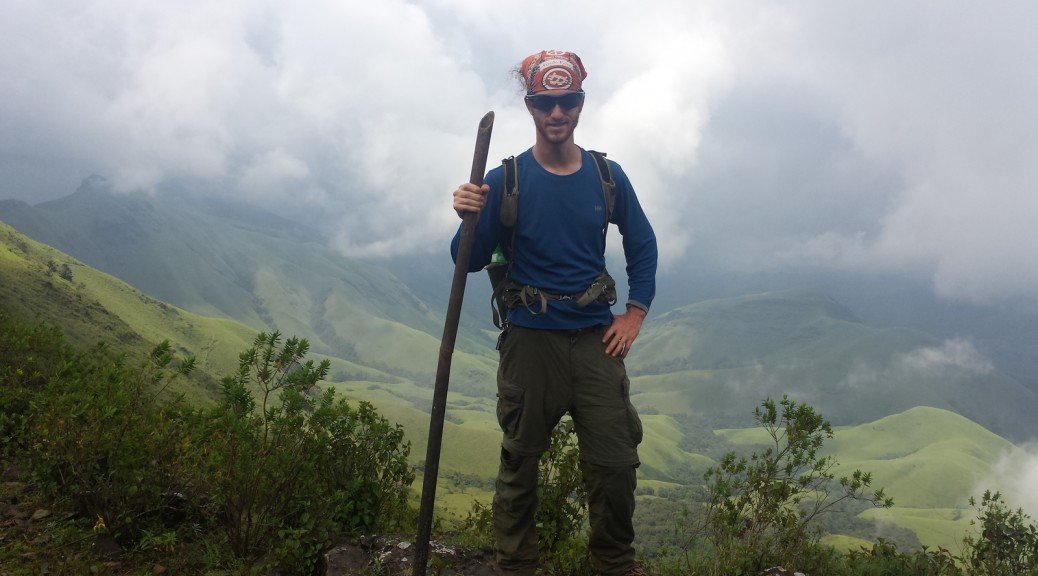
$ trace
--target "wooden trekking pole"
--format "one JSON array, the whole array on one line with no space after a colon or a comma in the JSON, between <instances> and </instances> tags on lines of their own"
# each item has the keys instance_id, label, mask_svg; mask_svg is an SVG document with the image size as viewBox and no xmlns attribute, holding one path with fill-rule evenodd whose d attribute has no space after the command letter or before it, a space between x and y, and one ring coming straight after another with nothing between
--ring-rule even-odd
<instances>
[{"instance_id":1,"label":"wooden trekking pole","mask_svg":"<svg viewBox=\"0 0 1038 576\"><path fill-rule=\"evenodd\" d=\"M479 213L466 211L462 218L462 225L449 301L439 354L431 412L421 503L418 520L413 576L426 576L433 513L451 364L457 333L475 229ZM469 182L482 187L495 115L491 110L482 119L479 125Z\"/></svg>"}]
</instances>

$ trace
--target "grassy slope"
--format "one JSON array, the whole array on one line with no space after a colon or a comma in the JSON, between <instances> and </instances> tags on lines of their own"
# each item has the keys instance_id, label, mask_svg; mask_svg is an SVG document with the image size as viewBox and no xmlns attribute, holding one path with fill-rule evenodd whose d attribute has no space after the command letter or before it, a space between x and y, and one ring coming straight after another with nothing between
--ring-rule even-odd
<instances>
[{"instance_id":1,"label":"grassy slope","mask_svg":"<svg viewBox=\"0 0 1038 576\"><path fill-rule=\"evenodd\" d=\"M103 179L91 178L72 196L34 206L12 201L0 201L0 218L9 218L28 233L118 277L156 297L196 312L225 314L257 329L273 327L310 339L315 352L355 362L427 387L432 385L442 321L393 276L380 267L339 255L307 228L239 204L167 194L155 196L114 194ZM636 406L672 416L696 415L716 426L737 426L746 421L747 409L765 396L789 396L809 402L840 425L862 423L924 404L955 411L1006 437L1021 439L1030 431L1026 423L1038 409L1038 394L1000 372L953 365L925 367L911 361L913 351L939 348L943 343L921 332L867 327L842 305L815 293L795 292L706 301L652 317L629 360ZM453 360L452 390L473 397L492 397L496 362L488 335L462 331Z\"/></svg>"},{"instance_id":2,"label":"grassy slope","mask_svg":"<svg viewBox=\"0 0 1038 576\"><path fill-rule=\"evenodd\" d=\"M734 427L746 422L748 408L767 395L778 399L784 394L812 405L840 425L865 423L918 406L932 406L956 412L1006 437L1024 439L1031 431L1028 424L1038 408L1038 395L1016 380L983 364L942 352L945 343L918 331L873 328L858 321L849 310L819 294L808 291L760 294L698 303L665 313L649 322L628 364L634 377L632 387L639 405L667 414L695 413L712 419L717 427Z\"/></svg>"},{"instance_id":3,"label":"grassy slope","mask_svg":"<svg viewBox=\"0 0 1038 576\"><path fill-rule=\"evenodd\" d=\"M814 294L758 295L700 304L662 316L649 325L631 362L636 406L654 408L661 414L645 415L646 441L642 448L644 477L660 480L693 480L695 476L674 477L709 465L710 459L680 450L682 432L671 415L699 412L705 418L737 420L766 393L786 390L798 377L807 383L791 390L828 414L827 405L857 411L856 419L931 397L931 389L898 382L864 396L845 387L848 371L870 362L889 365L907 348L936 344L924 335L902 331L875 331L861 325L844 309ZM376 271L335 276L298 286L298 280L322 265L303 256L318 249L303 242L284 253L271 246L271 263L257 266L248 282L261 305L250 309L280 319L291 328L316 330L326 355L344 342L377 358L375 365L363 366L332 354L334 370L346 375L335 382L354 397L373 401L386 416L403 424L414 445L413 460L423 460L431 379L423 375L438 343L427 331L360 310L354 305L362 293L380 293L379 299L365 301L368 308L398 315L408 295L377 290L386 279ZM237 351L248 345L254 330L237 323L196 316L161 303L44 246L33 243L4 226L5 248L0 254L4 300L23 313L64 325L84 342L103 338L142 344L156 337L168 337L205 360L210 371L221 374L231 367ZM881 438L863 433L863 437L833 445L847 464L876 471L877 485L887 485L899 505L892 520L917 529L925 542L943 540L947 523L956 521L955 507L923 510L930 506L961 505L962 481L945 490L947 478L965 478L990 461L976 457L992 447L977 439L960 441L918 433L919 446L908 441L916 437L898 431ZM496 467L498 436L490 395L493 379L492 351L473 355L456 354L441 469L490 477ZM71 284L44 273L47 259L69 263L75 276ZM890 442L895 458L854 451L856 447L883 445ZM178 266L189 276L194 264L177 260L164 278L174 283ZM246 226L241 232L257 242L262 234ZM336 342L340 330L351 334L351 340ZM896 385L906 389L898 395L885 394ZM320 257L337 263L338 256L322 253ZM937 485L944 497L929 496ZM247 270L228 269L228 274L239 275ZM919 422L928 413L911 413ZM331 332L320 321L330 318ZM147 212L146 203L132 211Z\"/></svg>"},{"instance_id":4,"label":"grassy slope","mask_svg":"<svg viewBox=\"0 0 1038 576\"><path fill-rule=\"evenodd\" d=\"M0 304L11 314L27 320L37 319L63 328L69 340L81 346L88 346L103 341L134 355L142 354L156 342L167 338L183 353L195 355L199 361L199 369L207 374L208 390L185 388L191 397L203 401L213 399L213 382L236 369L238 353L251 345L257 331L231 319L207 317L185 311L152 298L114 277L94 269L55 249L30 239L0 221ZM332 361L332 372L352 374L352 380L342 385L343 392L354 398L371 401L392 421L402 423L413 446L412 456L415 463L423 459L428 429L428 404L431 400L430 388L339 358L313 354L316 360L327 358ZM493 417L493 402L485 398L468 398L460 394L452 394L448 418L457 422L446 425L442 468L449 471L478 472L489 477L496 466L499 433ZM46 271L48 261L69 266L73 276L72 283Z\"/></svg>"},{"instance_id":5,"label":"grassy slope","mask_svg":"<svg viewBox=\"0 0 1038 576\"><path fill-rule=\"evenodd\" d=\"M394 373L421 384L432 385L443 322L386 270L366 262L346 258L326 246L322 238L300 225L245 206L203 198L189 198L172 193L153 196L116 194L102 178L88 179L77 192L65 198L32 206L16 201L0 201L0 217L33 238L59 248L87 264L114 275L161 300L200 314L229 316L257 330L277 328L286 334L308 337L314 351ZM462 334L455 359L457 385L491 392L486 382L493 382L494 359L482 337Z\"/></svg>"},{"instance_id":6,"label":"grassy slope","mask_svg":"<svg viewBox=\"0 0 1038 576\"><path fill-rule=\"evenodd\" d=\"M56 250L29 239L0 221L0 302L9 313L27 320L39 320L62 327L70 341L87 347L102 341L129 353L140 354L155 343L168 338L181 352L197 356L200 371L208 376L209 390L185 389L194 398L212 398L212 384L222 375L230 373L236 368L237 354L252 342L255 331L237 322L223 318L210 318L184 311L151 298L117 279L87 266ZM73 274L70 282L47 270L48 261L68 265Z\"/></svg>"},{"instance_id":7,"label":"grassy slope","mask_svg":"<svg viewBox=\"0 0 1038 576\"><path fill-rule=\"evenodd\" d=\"M883 522L890 522L913 530L924 545L944 546L954 550L968 527L968 499L975 493L994 465L1012 446L1009 442L963 417L948 411L929 407L917 407L905 412L860 425L836 430L835 437L826 443L824 453L835 454L845 472L857 469L873 473L874 486L883 487L896 503L890 510L869 510L861 516ZM760 428L717 431L731 443L748 447L759 445L768 438Z\"/></svg>"},{"instance_id":8,"label":"grassy slope","mask_svg":"<svg viewBox=\"0 0 1038 576\"><path fill-rule=\"evenodd\" d=\"M207 371L216 375L232 370L235 354L252 340L253 330L230 320L201 317L154 300L110 276L90 268L49 247L36 243L0 222L0 295L7 309L24 317L35 317L64 326L72 340L85 344L99 340L122 342L128 349L143 349L149 341L169 337L183 349L200 356ZM864 516L914 529L925 544L955 546L968 524L961 510L968 495L996 457L1010 444L960 416L934 408L918 408L870 423L841 429L826 448L838 454L845 467L874 471L877 486L885 486L899 504L893 511L867 511ZM451 392L441 462L442 472L457 472L490 478L495 470L500 436L493 415L493 400ZM428 424L427 404L431 397L430 389L335 357L333 370L344 370L356 375L352 380L336 384L349 397L371 401L391 420L402 424L413 444L412 461L423 461ZM644 415L645 441L642 448L644 485L663 486L675 473L702 469L711 464L710 459L680 450L682 432L672 417L664 415ZM456 488L449 482L440 482L440 506L453 516L464 516L474 500L488 501L489 492L479 488ZM751 445L761 440L760 429L718 431L733 444ZM67 263L73 271L73 283L47 273L46 262ZM364 377L395 381L365 381Z\"/></svg>"}]
</instances>

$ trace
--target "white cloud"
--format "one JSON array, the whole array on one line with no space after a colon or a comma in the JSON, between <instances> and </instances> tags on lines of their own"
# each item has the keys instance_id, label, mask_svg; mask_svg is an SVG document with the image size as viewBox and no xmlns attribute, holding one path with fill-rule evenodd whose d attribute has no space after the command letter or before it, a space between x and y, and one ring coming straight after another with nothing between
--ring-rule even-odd
<instances>
[{"instance_id":1,"label":"white cloud","mask_svg":"<svg viewBox=\"0 0 1038 576\"><path fill-rule=\"evenodd\" d=\"M841 254L851 265L922 269L930 273L939 295L982 302L1038 297L1038 262L1029 256L1038 246L1030 222L1038 209L1038 199L1030 190L1038 174L1038 115L1028 103L1038 97L1038 77L1026 69L1025 55L1038 48L1032 29L1038 18L1038 7L1030 3L1001 3L995 6L958 2L939 4L862 3L833 5L803 12L802 41L814 51L802 76L812 89L834 103L838 124L860 153L898 171L904 185L879 222L881 229L860 251L857 242L846 243L852 250Z\"/></svg>"},{"instance_id":2,"label":"white cloud","mask_svg":"<svg viewBox=\"0 0 1038 576\"><path fill-rule=\"evenodd\" d=\"M240 193L260 198L281 199L290 191L295 191L297 199L300 188L305 188L307 181L311 174L309 167L306 162L283 149L279 148L259 153L240 170L237 186ZM321 202L321 195L309 197L308 202Z\"/></svg>"},{"instance_id":3,"label":"white cloud","mask_svg":"<svg viewBox=\"0 0 1038 576\"><path fill-rule=\"evenodd\" d=\"M1038 5L1022 1L989 4L795 1L764 6L754 2L657 2L651 11L618 1L505 3L462 0L279 3L268 1L149 3L106 0L43 3L14 0L0 25L0 183L29 201L68 193L90 172L109 176L122 188L152 187L172 177L216 182L234 193L323 215L339 246L356 256L442 249L457 220L449 208L450 192L467 175L475 124L488 108L498 112L490 163L528 147L534 134L507 72L525 55L547 47L575 50L589 67L588 100L577 143L604 150L625 166L656 228L665 264L677 267L690 254L726 268L751 271L791 265L926 275L942 297L983 302L1038 301L1038 237L1030 231L1038 200L1032 189L1038 175L1038 80L1027 56L1038 51Z\"/></svg>"},{"instance_id":4,"label":"white cloud","mask_svg":"<svg viewBox=\"0 0 1038 576\"><path fill-rule=\"evenodd\" d=\"M898 358L900 365L910 370L924 372L951 369L977 374L984 374L992 372L994 368L991 362L978 351L970 341L963 339L951 339L944 341L940 347L926 347L918 348Z\"/></svg>"},{"instance_id":5,"label":"white cloud","mask_svg":"<svg viewBox=\"0 0 1038 576\"><path fill-rule=\"evenodd\" d=\"M1038 440L1017 447L1002 456L993 468L990 476L982 481L975 491L978 496L985 491L1000 492L1006 505L1012 510L1021 509L1030 516L1032 522L1038 520L1038 483Z\"/></svg>"}]
</instances>

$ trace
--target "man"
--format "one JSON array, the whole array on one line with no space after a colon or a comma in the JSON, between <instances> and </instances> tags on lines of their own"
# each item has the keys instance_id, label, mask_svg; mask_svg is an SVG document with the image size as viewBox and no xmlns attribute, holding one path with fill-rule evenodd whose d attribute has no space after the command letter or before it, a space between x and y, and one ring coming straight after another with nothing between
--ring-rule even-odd
<instances>
[{"instance_id":1,"label":"man","mask_svg":"<svg viewBox=\"0 0 1038 576\"><path fill-rule=\"evenodd\" d=\"M538 458L549 446L550 433L567 411L575 423L589 505L590 533L589 547L595 568L603 575L645 575L635 561L632 518L642 424L630 402L624 360L637 337L655 292L657 249L654 233L623 170L610 161L616 194L610 202L592 154L576 145L573 138L584 103L582 83L588 74L579 58L571 52L543 51L524 59L518 71L526 91L525 103L536 129L535 144L515 159L519 193L515 227L507 227L500 216L506 170L502 166L489 172L482 187L463 183L454 193L453 205L459 216L468 211L480 211L472 252L470 271L477 271L489 263L498 245L509 260L508 316L500 344L497 415L504 434L493 508L497 570L503 574L534 574L538 565L538 541L534 523ZM630 296L624 313L613 315L609 295L599 296L604 270L606 216L622 233ZM455 258L461 230L451 245Z\"/></svg>"}]
</instances>

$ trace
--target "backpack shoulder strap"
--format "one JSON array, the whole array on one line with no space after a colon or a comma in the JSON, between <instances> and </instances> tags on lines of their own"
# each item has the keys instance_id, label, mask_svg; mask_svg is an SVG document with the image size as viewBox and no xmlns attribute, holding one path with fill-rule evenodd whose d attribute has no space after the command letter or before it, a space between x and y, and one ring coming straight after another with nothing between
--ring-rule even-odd
<instances>
[{"instance_id":1,"label":"backpack shoulder strap","mask_svg":"<svg viewBox=\"0 0 1038 576\"><path fill-rule=\"evenodd\" d=\"M504 171L504 186L499 216L502 224L505 228L511 230L511 236L507 246L498 246L493 257L499 257L506 262L492 260L486 269L490 277L492 287L491 304L493 321L495 326L501 329L507 325L508 308L504 298L504 292L509 281L516 256L515 238L518 209L518 175L517 162L515 156L511 156L502 160L502 164ZM499 338L498 345L499 349L501 342Z\"/></svg>"},{"instance_id":2,"label":"backpack shoulder strap","mask_svg":"<svg viewBox=\"0 0 1038 576\"><path fill-rule=\"evenodd\" d=\"M518 182L518 175L517 162L515 156L511 156L502 160L505 175L504 182L504 187L500 211L500 218L503 225L507 228L513 228L517 220L519 187Z\"/></svg>"},{"instance_id":3,"label":"backpack shoulder strap","mask_svg":"<svg viewBox=\"0 0 1038 576\"><path fill-rule=\"evenodd\" d=\"M615 207L616 189L615 183L610 165L606 158L606 153L593 150L587 151L592 155L599 175L606 211L606 219L605 224L607 227L612 215Z\"/></svg>"}]
</instances>

